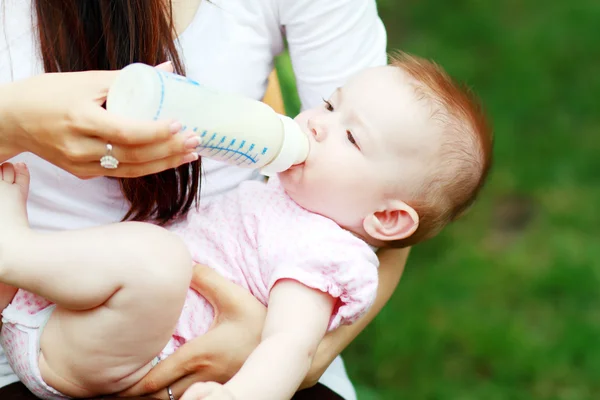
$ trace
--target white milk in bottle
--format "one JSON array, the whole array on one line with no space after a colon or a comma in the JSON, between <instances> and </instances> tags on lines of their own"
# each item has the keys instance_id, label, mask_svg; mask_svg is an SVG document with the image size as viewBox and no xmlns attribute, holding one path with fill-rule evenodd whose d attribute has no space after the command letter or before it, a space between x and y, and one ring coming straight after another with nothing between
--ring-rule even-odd
<instances>
[{"instance_id":1,"label":"white milk in bottle","mask_svg":"<svg viewBox=\"0 0 600 400\"><path fill-rule=\"evenodd\" d=\"M106 105L109 112L130 118L147 120L173 119L182 123L184 129L198 133L200 144L197 149L198 155L244 167L260 169L263 174L269 175L286 170L292 166L303 162L309 154L309 144L307 136L291 118L277 114L268 106L262 102L236 95L223 93L206 87L186 77L166 72L144 64L136 63L123 68L109 90Z\"/></svg>"}]
</instances>

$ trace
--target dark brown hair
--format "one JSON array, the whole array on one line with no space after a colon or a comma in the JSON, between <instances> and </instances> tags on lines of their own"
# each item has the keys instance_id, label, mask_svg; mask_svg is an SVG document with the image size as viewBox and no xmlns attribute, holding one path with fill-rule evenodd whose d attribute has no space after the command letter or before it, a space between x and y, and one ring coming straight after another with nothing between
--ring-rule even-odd
<instances>
[{"instance_id":1,"label":"dark brown hair","mask_svg":"<svg viewBox=\"0 0 600 400\"><path fill-rule=\"evenodd\" d=\"M71 72L89 70L111 70L120 69L133 62L142 62L152 66L168 60L172 61L175 72L183 74L184 68L176 49L171 1L152 0L36 0L35 5L38 21L40 48L46 72ZM150 220L163 224L188 211L198 197L200 181L200 160L193 163L152 175L129 179L119 179L123 194L130 203L130 208L124 219L143 221Z\"/></svg>"},{"instance_id":2,"label":"dark brown hair","mask_svg":"<svg viewBox=\"0 0 600 400\"><path fill-rule=\"evenodd\" d=\"M394 247L407 247L428 239L439 233L444 226L462 216L471 206L484 185L492 163L493 134L479 101L469 89L456 83L452 79L441 67L431 61L399 52L390 56L390 65L401 69L413 79L418 98L428 103L434 111L432 117L442 126L440 140L442 141L439 162L428 172L424 183L415 198L406 202L419 214L419 225L413 235L389 244Z\"/></svg>"}]
</instances>

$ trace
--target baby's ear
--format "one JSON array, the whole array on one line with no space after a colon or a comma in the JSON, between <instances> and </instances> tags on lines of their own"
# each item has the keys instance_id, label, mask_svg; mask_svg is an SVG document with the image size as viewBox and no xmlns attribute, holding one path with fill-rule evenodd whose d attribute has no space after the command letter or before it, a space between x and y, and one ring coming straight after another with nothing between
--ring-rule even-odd
<instances>
[{"instance_id":1,"label":"baby's ear","mask_svg":"<svg viewBox=\"0 0 600 400\"><path fill-rule=\"evenodd\" d=\"M412 235L418 227L419 223L419 217L416 211L410 206L404 202L398 200L394 200L389 203L386 208L369 215L363 221L363 227L366 233L374 239L387 242L404 239Z\"/></svg>"}]
</instances>

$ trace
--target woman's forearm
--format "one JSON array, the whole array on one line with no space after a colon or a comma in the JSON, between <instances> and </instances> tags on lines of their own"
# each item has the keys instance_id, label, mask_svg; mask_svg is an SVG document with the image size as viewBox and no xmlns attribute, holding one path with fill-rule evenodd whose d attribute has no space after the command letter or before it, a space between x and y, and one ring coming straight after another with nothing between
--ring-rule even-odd
<instances>
[{"instance_id":1,"label":"woman's forearm","mask_svg":"<svg viewBox=\"0 0 600 400\"><path fill-rule=\"evenodd\" d=\"M410 249L382 249L378 254L380 262L379 273L379 285L376 299L372 307L363 317L353 324L349 326L343 326L332 332L326 335L319 346L309 373L303 383L302 388L309 387L315 384L330 364L358 335L376 316L387 302L397 286L403 273Z\"/></svg>"}]
</instances>

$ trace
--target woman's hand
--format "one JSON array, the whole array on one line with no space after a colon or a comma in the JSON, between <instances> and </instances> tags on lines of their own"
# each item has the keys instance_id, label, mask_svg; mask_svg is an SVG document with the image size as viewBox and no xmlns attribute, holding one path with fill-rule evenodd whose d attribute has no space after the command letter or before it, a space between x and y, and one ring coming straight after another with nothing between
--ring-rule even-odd
<instances>
[{"instance_id":1,"label":"woman's hand","mask_svg":"<svg viewBox=\"0 0 600 400\"><path fill-rule=\"evenodd\" d=\"M188 387L197 382L213 381L223 383L229 380L240 368L259 343L266 315L266 308L245 289L229 281L208 267L195 266L192 287L200 293L212 304L215 311L215 319L211 328L206 334L187 343L151 370L140 382L120 395L131 396L150 394L159 399L168 400L166 387L169 386L176 398L180 398Z\"/></svg>"},{"instance_id":2,"label":"woman's hand","mask_svg":"<svg viewBox=\"0 0 600 400\"><path fill-rule=\"evenodd\" d=\"M198 157L192 151L197 145L188 133L178 133L182 125L173 121L133 121L110 114L103 107L109 87L120 71L88 71L71 73L48 73L0 86L0 162L25 151L31 152L80 178L88 178L100 176L129 177L143 176L179 166ZM100 158L105 155L107 142L113 146L112 155L120 161L118 169L105 169L100 166ZM164 63L159 68L172 71L171 63Z\"/></svg>"}]
</instances>

